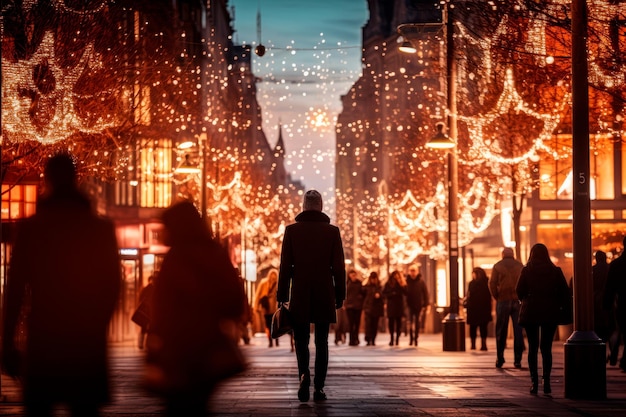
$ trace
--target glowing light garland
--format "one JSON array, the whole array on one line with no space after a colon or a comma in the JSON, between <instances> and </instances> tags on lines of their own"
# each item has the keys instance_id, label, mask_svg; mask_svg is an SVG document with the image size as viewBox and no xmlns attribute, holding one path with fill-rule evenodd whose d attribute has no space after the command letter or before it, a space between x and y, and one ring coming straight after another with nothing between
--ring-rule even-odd
<instances>
[{"instance_id":1,"label":"glowing light garland","mask_svg":"<svg viewBox=\"0 0 626 417\"><path fill-rule=\"evenodd\" d=\"M566 157L568 155L561 155L555 150L550 147L544 142L552 138L553 133L560 122L564 104L551 114L542 114L531 109L523 100L515 88L512 70L508 68L503 90L494 108L487 113L469 117L458 115L459 120L467 123L470 141L470 148L468 152L468 158L462 160L464 164L475 165L487 160L494 162L513 165L532 158L537 158L537 151L546 151L555 159ZM531 140L532 146L521 155L510 157L503 157L498 151L494 152L493 150L497 141L493 138L486 138L483 132L484 126L493 122L509 110L524 113L543 122L543 129L537 138Z\"/></svg>"},{"instance_id":2,"label":"glowing light garland","mask_svg":"<svg viewBox=\"0 0 626 417\"><path fill-rule=\"evenodd\" d=\"M93 43L88 44L76 66L69 68L60 68L55 52L53 33L48 31L35 52L29 59L11 62L2 55L3 80L3 98L2 103L3 127L14 140L36 140L42 143L49 144L63 140L75 133L100 133L104 130L114 126L116 121L108 114L109 121L102 115L94 122L88 121L78 116L75 105L75 100L85 98L85 96L76 94L73 90L77 81L89 65L98 65L98 60L93 58ZM33 74L37 71L49 71L45 81L54 87L37 85Z\"/></svg>"}]
</instances>

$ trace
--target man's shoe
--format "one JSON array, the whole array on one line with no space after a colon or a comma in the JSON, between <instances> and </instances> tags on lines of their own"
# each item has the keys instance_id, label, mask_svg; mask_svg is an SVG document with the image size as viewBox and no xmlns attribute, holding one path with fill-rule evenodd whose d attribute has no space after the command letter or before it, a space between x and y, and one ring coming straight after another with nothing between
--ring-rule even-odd
<instances>
[{"instance_id":1,"label":"man's shoe","mask_svg":"<svg viewBox=\"0 0 626 417\"><path fill-rule=\"evenodd\" d=\"M323 401L327 400L327 397L323 389L315 389L314 394L314 401Z\"/></svg>"},{"instance_id":2,"label":"man's shoe","mask_svg":"<svg viewBox=\"0 0 626 417\"><path fill-rule=\"evenodd\" d=\"M303 402L307 402L308 401L310 397L310 393L309 389L310 385L310 378L307 374L302 374L300 380L300 382L298 392L298 397L299 401Z\"/></svg>"},{"instance_id":3,"label":"man's shoe","mask_svg":"<svg viewBox=\"0 0 626 417\"><path fill-rule=\"evenodd\" d=\"M496 368L502 368L503 365L505 361L504 359L498 359L495 364Z\"/></svg>"},{"instance_id":4,"label":"man's shoe","mask_svg":"<svg viewBox=\"0 0 626 417\"><path fill-rule=\"evenodd\" d=\"M522 366L520 362L515 362L514 365L515 368L520 369Z\"/></svg>"}]
</instances>

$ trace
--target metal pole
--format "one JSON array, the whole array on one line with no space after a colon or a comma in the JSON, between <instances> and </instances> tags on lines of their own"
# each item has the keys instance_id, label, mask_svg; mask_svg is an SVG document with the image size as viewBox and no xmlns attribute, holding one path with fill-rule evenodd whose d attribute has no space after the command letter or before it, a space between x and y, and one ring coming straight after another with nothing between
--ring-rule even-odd
<instances>
[{"instance_id":1,"label":"metal pole","mask_svg":"<svg viewBox=\"0 0 626 417\"><path fill-rule=\"evenodd\" d=\"M459 316L459 297L458 280L459 276L458 261L458 163L456 153L457 145L448 152L448 184L449 196L448 203L449 207L448 218L449 279L450 297L450 311L443 321L443 351L465 351L465 320ZM458 136L457 121L456 84L457 70L453 35L454 31L454 21L449 1L445 3L444 12L446 59L447 96L449 137L456 145Z\"/></svg>"},{"instance_id":2,"label":"metal pole","mask_svg":"<svg viewBox=\"0 0 626 417\"><path fill-rule=\"evenodd\" d=\"M606 384L605 345L593 330L593 286L591 268L591 231L589 186L590 176L589 127L588 65L587 58L587 8L585 0L572 0L572 92L573 170L575 174L573 204L573 229L574 275L573 279L575 307L574 312L574 332L564 345L564 377L565 397L572 399L606 399Z\"/></svg>"}]
</instances>

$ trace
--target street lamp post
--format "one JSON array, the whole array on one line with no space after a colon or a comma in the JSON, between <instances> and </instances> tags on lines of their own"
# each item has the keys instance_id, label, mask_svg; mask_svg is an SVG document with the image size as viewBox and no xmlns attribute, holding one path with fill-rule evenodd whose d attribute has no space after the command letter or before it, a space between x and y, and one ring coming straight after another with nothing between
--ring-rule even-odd
<instances>
[{"instance_id":1,"label":"street lamp post","mask_svg":"<svg viewBox=\"0 0 626 417\"><path fill-rule=\"evenodd\" d=\"M447 115L449 136L443 133L443 125L439 123L437 133L425 146L437 149L448 149L447 179L448 183L448 244L450 309L448 314L443 320L443 351L465 351L465 321L459 314L459 308L458 223L458 163L455 149L457 142L457 123L456 82L457 70L453 37L454 27L454 20L452 16L452 8L446 0L443 11L443 25L445 29L446 84L448 115ZM404 37L417 28L417 32L429 32L438 25L425 23L426 24L404 24L397 29Z\"/></svg>"}]
</instances>

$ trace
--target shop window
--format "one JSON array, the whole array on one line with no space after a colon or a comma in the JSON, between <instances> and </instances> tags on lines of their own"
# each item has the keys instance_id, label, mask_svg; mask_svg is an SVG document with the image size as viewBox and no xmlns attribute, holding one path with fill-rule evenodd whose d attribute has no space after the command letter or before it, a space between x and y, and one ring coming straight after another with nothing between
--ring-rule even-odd
<instances>
[{"instance_id":1,"label":"shop window","mask_svg":"<svg viewBox=\"0 0 626 417\"><path fill-rule=\"evenodd\" d=\"M2 220L13 220L28 217L35 214L37 195L37 185L16 185L2 184L2 193L1 216Z\"/></svg>"},{"instance_id":2,"label":"shop window","mask_svg":"<svg viewBox=\"0 0 626 417\"><path fill-rule=\"evenodd\" d=\"M592 151L590 161L590 166L594 189L595 197L592 193L592 199L605 200L613 200L615 197L614 188L614 156L611 136L596 136L592 145Z\"/></svg>"},{"instance_id":3,"label":"shop window","mask_svg":"<svg viewBox=\"0 0 626 417\"><path fill-rule=\"evenodd\" d=\"M164 139L159 140L142 140L140 151L140 173L139 177L140 195L140 206L145 207L165 207L169 206L171 202L172 188L171 178L172 168L172 145L170 140Z\"/></svg>"}]
</instances>

